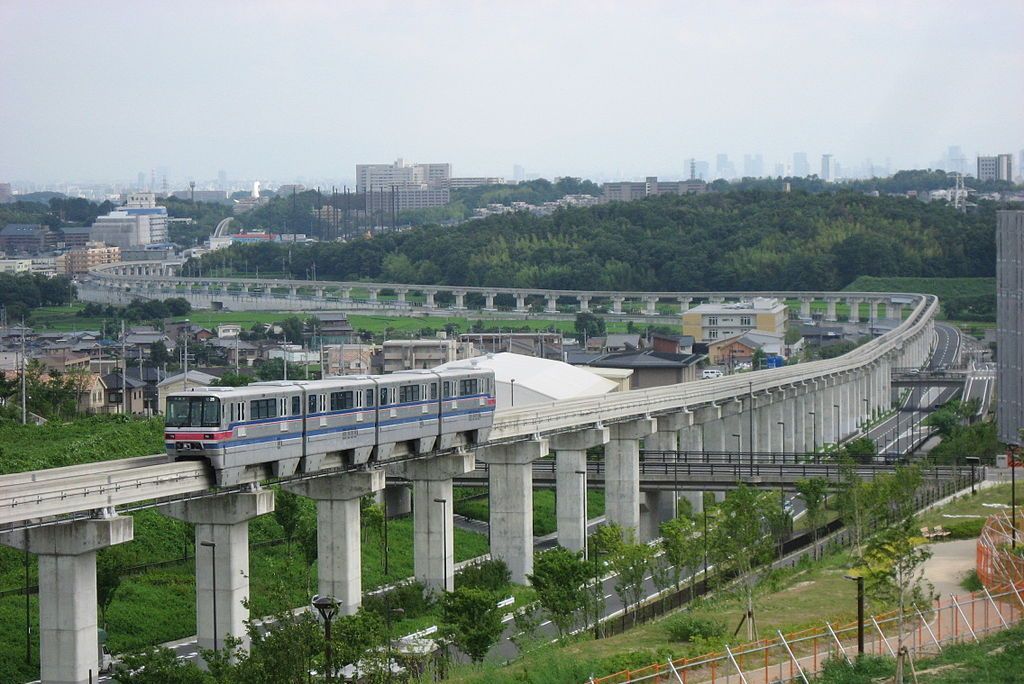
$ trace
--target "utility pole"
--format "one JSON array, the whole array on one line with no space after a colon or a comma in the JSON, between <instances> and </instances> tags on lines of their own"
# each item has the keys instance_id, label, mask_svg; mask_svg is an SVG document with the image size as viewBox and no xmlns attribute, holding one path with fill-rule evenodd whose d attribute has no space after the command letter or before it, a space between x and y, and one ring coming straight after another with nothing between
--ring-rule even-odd
<instances>
[{"instance_id":1,"label":"utility pole","mask_svg":"<svg viewBox=\"0 0 1024 684\"><path fill-rule=\"evenodd\" d=\"M187 389L188 379L188 337L187 332L183 338L184 342L183 357L183 368L184 372L183 389Z\"/></svg>"},{"instance_id":2,"label":"utility pole","mask_svg":"<svg viewBox=\"0 0 1024 684\"><path fill-rule=\"evenodd\" d=\"M23 425L27 424L27 394L26 373L27 369L26 356L25 327L25 322L23 317L21 327L21 361L20 365L21 375L21 421Z\"/></svg>"},{"instance_id":3,"label":"utility pole","mask_svg":"<svg viewBox=\"0 0 1024 684\"><path fill-rule=\"evenodd\" d=\"M127 403L127 368L126 345L125 322L122 318L121 325L121 338L122 364L122 413L126 416L128 412Z\"/></svg>"}]
</instances>

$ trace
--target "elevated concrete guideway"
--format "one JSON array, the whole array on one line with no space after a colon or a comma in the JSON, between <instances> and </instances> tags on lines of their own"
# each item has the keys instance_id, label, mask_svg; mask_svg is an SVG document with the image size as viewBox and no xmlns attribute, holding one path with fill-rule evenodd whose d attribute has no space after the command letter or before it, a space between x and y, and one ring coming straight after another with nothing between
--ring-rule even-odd
<instances>
[{"instance_id":1,"label":"elevated concrete guideway","mask_svg":"<svg viewBox=\"0 0 1024 684\"><path fill-rule=\"evenodd\" d=\"M465 314L488 315L542 316L546 318L572 317L581 312L590 312L600 305L608 314L634 320L658 320L681 315L697 302L723 302L761 296L799 301L801 316L810 316L812 302L823 302L826 306L826 321L837 321L836 306L840 301L850 306L849 322L861 322L862 305L867 307L866 320L886 318L901 319L904 306L911 305L919 296L910 293L757 291L713 292L673 292L610 291L470 286L456 286L348 281L315 281L290 279L190 277L177 275L182 264L151 262L123 262L95 267L79 282L79 299L108 304L127 304L133 299L184 297L196 308L221 308L229 310L347 310L415 316ZM500 296L513 305L500 311L495 301ZM530 299L543 304L543 311L535 312L529 304ZM441 306L436 299L443 294L451 301L451 306ZM381 299L384 290L395 292L395 299ZM355 291L368 293L365 297L353 297ZM418 295L417 302L407 298L410 294ZM659 304L671 306L668 310L659 310Z\"/></svg>"},{"instance_id":2,"label":"elevated concrete guideway","mask_svg":"<svg viewBox=\"0 0 1024 684\"><path fill-rule=\"evenodd\" d=\"M347 610L356 610L361 592L358 564L346 562L359 528L358 500L399 477L412 484L415 576L428 587L451 587L454 570L452 522L452 480L473 471L477 460L490 464L492 556L506 561L518 582L532 570L532 490L536 463L555 453L553 478L559 493L558 538L561 545L574 550L582 548L587 469L585 449L605 445L606 519L648 538L660 520L672 514L675 497L641 490L641 449L723 452L735 445L740 452L809 452L858 434L858 425L890 410L899 395L892 387L893 368L923 368L939 339L933 322L938 300L930 295L905 296L914 309L894 330L837 358L704 381L497 411L488 442L412 458L397 450L394 460L349 469L338 454L324 461L324 470L288 480L285 486L317 501L319 562L328 570L318 577L320 593L347 596ZM133 508L157 506L163 513L196 524L197 634L200 644L222 643L225 635L243 638L248 592L248 520L274 510L273 491L259 488L271 475L261 468L248 471L242 488L216 490L205 462L167 462L166 456L158 455L0 477L0 543L23 549L26 535L41 539L53 533L66 541L62 549L84 549L72 558L58 549L51 564L55 577L40 578L40 585L59 580L74 586L95 585L95 550L131 538L125 523L109 523L122 532L97 537L87 520L113 519ZM85 683L91 675L86 660L66 654L87 652L94 646L85 637L95 623L95 601L75 616L73 628L60 636L73 642L64 650L43 644L43 671L62 673L45 681ZM60 632L59 614L41 613L41 632ZM223 617L215 631L212 607ZM34 544L42 555L49 548ZM905 295L884 295L893 301Z\"/></svg>"}]
</instances>

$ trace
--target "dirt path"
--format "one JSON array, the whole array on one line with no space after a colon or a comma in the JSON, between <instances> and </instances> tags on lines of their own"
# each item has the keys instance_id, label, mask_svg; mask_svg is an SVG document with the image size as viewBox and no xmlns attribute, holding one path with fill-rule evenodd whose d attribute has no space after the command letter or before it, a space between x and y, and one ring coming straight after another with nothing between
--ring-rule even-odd
<instances>
[{"instance_id":1,"label":"dirt path","mask_svg":"<svg viewBox=\"0 0 1024 684\"><path fill-rule=\"evenodd\" d=\"M976 558L976 539L933 543L930 547L933 555L924 565L924 576L934 587L936 592L943 597L948 597L949 593L958 594L964 591L960 585L960 581L967 572L975 568Z\"/></svg>"}]
</instances>

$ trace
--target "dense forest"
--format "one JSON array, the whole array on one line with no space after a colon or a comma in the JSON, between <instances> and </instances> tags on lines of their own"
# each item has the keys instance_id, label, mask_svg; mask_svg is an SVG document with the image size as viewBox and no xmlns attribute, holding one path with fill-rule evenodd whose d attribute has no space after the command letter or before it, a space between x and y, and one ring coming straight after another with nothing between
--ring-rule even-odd
<instances>
[{"instance_id":1,"label":"dense forest","mask_svg":"<svg viewBox=\"0 0 1024 684\"><path fill-rule=\"evenodd\" d=\"M995 266L994 207L984 202L974 214L961 215L944 204L926 204L906 198L869 196L851 192L811 194L750 191L684 196L662 196L629 203L613 203L585 209L562 210L545 218L520 213L497 216L452 227L431 226L342 243L303 245L239 245L206 257L203 271L213 266L251 272L257 264L264 273L288 271L292 277L303 278L314 262L320 279L369 280L415 283L598 289L674 290L782 288L789 289L840 289L860 275L895 276L992 276Z\"/></svg>"}]
</instances>

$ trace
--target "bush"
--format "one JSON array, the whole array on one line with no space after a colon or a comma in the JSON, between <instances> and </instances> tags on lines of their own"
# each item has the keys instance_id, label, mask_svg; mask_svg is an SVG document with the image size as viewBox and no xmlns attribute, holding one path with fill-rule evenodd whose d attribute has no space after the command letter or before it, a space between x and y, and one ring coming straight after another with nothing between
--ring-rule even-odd
<instances>
[{"instance_id":1,"label":"bush","mask_svg":"<svg viewBox=\"0 0 1024 684\"><path fill-rule=\"evenodd\" d=\"M951 532L947 540L978 538L986 519L984 518L964 518L962 519L953 519L947 524L943 526L945 530Z\"/></svg>"},{"instance_id":2,"label":"bush","mask_svg":"<svg viewBox=\"0 0 1024 684\"><path fill-rule=\"evenodd\" d=\"M422 616L432 611L435 603L433 596L425 592L425 587L419 582L404 583L387 592L364 598L363 605L364 610L375 613L382 617L386 617L389 610L400 608L404 610L404 619L410 619Z\"/></svg>"},{"instance_id":3,"label":"bush","mask_svg":"<svg viewBox=\"0 0 1024 684\"><path fill-rule=\"evenodd\" d=\"M696 616L690 613L683 613L666 621L665 628L671 638L676 641L692 642L699 640L708 640L722 637L725 633L725 627L723 623L712 619Z\"/></svg>"},{"instance_id":4,"label":"bush","mask_svg":"<svg viewBox=\"0 0 1024 684\"><path fill-rule=\"evenodd\" d=\"M965 591L973 592L982 590L984 587L979 578L976 569L972 569L966 573L960 581L960 585Z\"/></svg>"},{"instance_id":5,"label":"bush","mask_svg":"<svg viewBox=\"0 0 1024 684\"><path fill-rule=\"evenodd\" d=\"M455 575L455 588L470 588L481 589L493 592L499 592L508 588L511 583L511 575L507 566L502 560L490 560L467 566Z\"/></svg>"}]
</instances>

